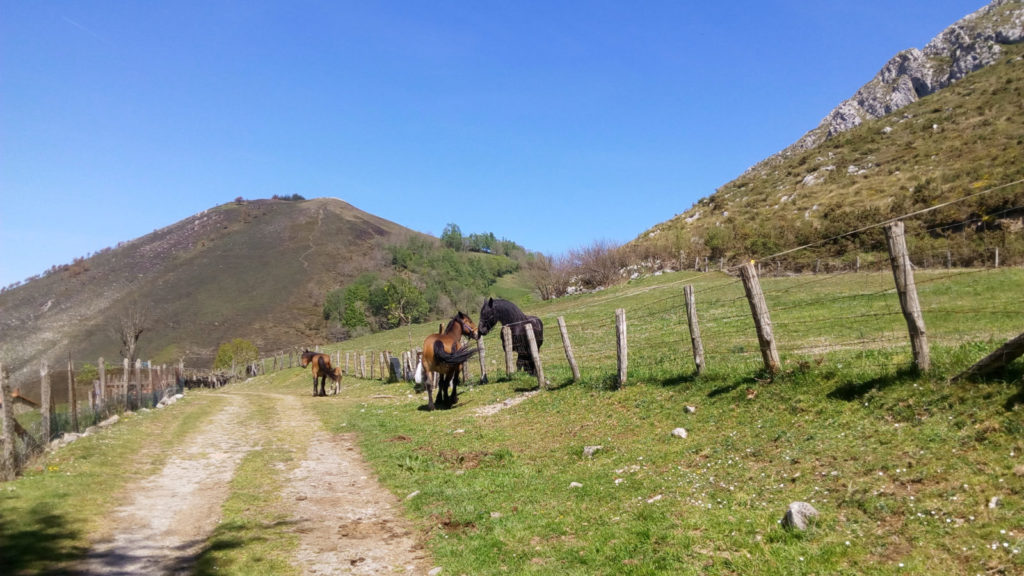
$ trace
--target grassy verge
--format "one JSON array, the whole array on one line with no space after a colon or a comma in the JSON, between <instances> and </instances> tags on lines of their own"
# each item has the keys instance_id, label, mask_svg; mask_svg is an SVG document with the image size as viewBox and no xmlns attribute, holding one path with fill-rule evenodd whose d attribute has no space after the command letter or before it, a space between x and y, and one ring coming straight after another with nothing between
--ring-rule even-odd
<instances>
[{"instance_id":1,"label":"grassy verge","mask_svg":"<svg viewBox=\"0 0 1024 576\"><path fill-rule=\"evenodd\" d=\"M157 471L175 445L184 442L195 425L221 406L222 400L211 394L190 394L187 399L165 409L126 416L116 425L36 460L17 481L0 485L0 570L5 575L61 571L68 562L78 559L85 553L92 539L106 531L105 520L120 503L124 491L128 485Z\"/></svg>"},{"instance_id":2,"label":"grassy verge","mask_svg":"<svg viewBox=\"0 0 1024 576\"><path fill-rule=\"evenodd\" d=\"M252 419L243 433L259 434L260 447L251 451L243 458L231 482L230 496L221 508L222 519L199 559L195 571L197 575L212 574L285 575L297 573L290 563L291 554L297 545L297 535L292 531L288 512L280 497L284 472L292 467L306 448L298 439L273 423L281 420L279 403L266 394L249 394ZM232 393L273 390L296 380L297 374L291 371L232 386Z\"/></svg>"}]
</instances>

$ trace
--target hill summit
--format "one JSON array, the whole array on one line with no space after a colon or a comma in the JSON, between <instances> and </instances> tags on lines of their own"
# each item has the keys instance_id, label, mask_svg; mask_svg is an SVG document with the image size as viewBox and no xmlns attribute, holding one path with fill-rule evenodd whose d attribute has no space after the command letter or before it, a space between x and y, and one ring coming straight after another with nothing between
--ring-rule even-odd
<instances>
[{"instance_id":1,"label":"hill summit","mask_svg":"<svg viewBox=\"0 0 1024 576\"><path fill-rule=\"evenodd\" d=\"M119 342L110 329L129 308L140 308L147 318L147 328L140 340L140 358L170 363L184 357L187 365L209 367L219 344L240 336L252 341L262 350L271 351L316 339L325 293L369 271L376 270L391 262L385 246L406 241L411 236L431 238L365 212L341 200L326 198L300 201L271 200L237 201L220 205L116 247L53 269L43 276L0 294L0 354L16 385L37 373L42 359L56 365L68 357L95 362L100 355L113 362L119 362Z\"/></svg>"}]
</instances>

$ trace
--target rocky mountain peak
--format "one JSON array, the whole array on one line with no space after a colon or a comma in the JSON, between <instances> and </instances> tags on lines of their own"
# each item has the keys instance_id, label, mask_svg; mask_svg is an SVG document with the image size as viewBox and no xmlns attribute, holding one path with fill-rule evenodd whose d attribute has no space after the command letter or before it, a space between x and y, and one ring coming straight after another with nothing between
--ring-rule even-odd
<instances>
[{"instance_id":1,"label":"rocky mountain peak","mask_svg":"<svg viewBox=\"0 0 1024 576\"><path fill-rule=\"evenodd\" d=\"M946 87L969 73L994 63L1002 54L1002 45L1024 41L1024 3L1020 0L994 0L989 4L954 23L929 42L923 49L911 48L900 52L884 65L874 78L862 87L849 99L841 103L825 117L819 126L806 134L794 144L751 169L798 152L814 148L827 139L855 127L868 120L885 116L921 98Z\"/></svg>"}]
</instances>

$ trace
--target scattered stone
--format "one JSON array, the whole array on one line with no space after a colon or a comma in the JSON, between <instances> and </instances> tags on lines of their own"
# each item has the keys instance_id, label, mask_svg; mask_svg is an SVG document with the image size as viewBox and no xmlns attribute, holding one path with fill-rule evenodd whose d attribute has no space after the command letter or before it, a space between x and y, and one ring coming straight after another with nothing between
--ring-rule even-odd
<instances>
[{"instance_id":1,"label":"scattered stone","mask_svg":"<svg viewBox=\"0 0 1024 576\"><path fill-rule=\"evenodd\" d=\"M989 500L988 507L990 509L995 509L1001 506L1002 502L1001 498L998 496L994 496Z\"/></svg>"},{"instance_id":2,"label":"scattered stone","mask_svg":"<svg viewBox=\"0 0 1024 576\"><path fill-rule=\"evenodd\" d=\"M685 407L685 412L689 414L694 414L697 410L695 406L688 405L686 406Z\"/></svg>"},{"instance_id":3,"label":"scattered stone","mask_svg":"<svg viewBox=\"0 0 1024 576\"><path fill-rule=\"evenodd\" d=\"M490 516L492 519L498 519L502 517L503 515L499 512L492 512L491 511Z\"/></svg>"},{"instance_id":4,"label":"scattered stone","mask_svg":"<svg viewBox=\"0 0 1024 576\"><path fill-rule=\"evenodd\" d=\"M105 428L110 426L118 422L120 418L116 414L96 425L101 428Z\"/></svg>"},{"instance_id":5,"label":"scattered stone","mask_svg":"<svg viewBox=\"0 0 1024 576\"><path fill-rule=\"evenodd\" d=\"M789 506L784 516L781 521L783 528L789 529L794 528L800 530L806 530L810 521L819 515L818 511L810 504L803 502L792 502Z\"/></svg>"},{"instance_id":6,"label":"scattered stone","mask_svg":"<svg viewBox=\"0 0 1024 576\"><path fill-rule=\"evenodd\" d=\"M443 568L441 567L434 567L436 568L432 568L428 573L428 576L436 576L438 575L442 572Z\"/></svg>"},{"instance_id":7,"label":"scattered stone","mask_svg":"<svg viewBox=\"0 0 1024 576\"><path fill-rule=\"evenodd\" d=\"M416 490L406 496L405 500L410 500L414 498L420 494L420 490Z\"/></svg>"},{"instance_id":8,"label":"scattered stone","mask_svg":"<svg viewBox=\"0 0 1024 576\"><path fill-rule=\"evenodd\" d=\"M465 433L465 430L463 429L457 429L455 430L454 430L453 434L461 434Z\"/></svg>"},{"instance_id":9,"label":"scattered stone","mask_svg":"<svg viewBox=\"0 0 1024 576\"><path fill-rule=\"evenodd\" d=\"M677 438L686 439L688 436L688 432L683 428L675 428L671 433L672 436Z\"/></svg>"},{"instance_id":10,"label":"scattered stone","mask_svg":"<svg viewBox=\"0 0 1024 576\"><path fill-rule=\"evenodd\" d=\"M572 488L582 488L583 486L581 483L577 482L573 481L575 482L571 482L569 487Z\"/></svg>"},{"instance_id":11,"label":"scattered stone","mask_svg":"<svg viewBox=\"0 0 1024 576\"><path fill-rule=\"evenodd\" d=\"M657 495L647 499L646 502L649 503L653 503L662 499L663 495L659 494Z\"/></svg>"},{"instance_id":12,"label":"scattered stone","mask_svg":"<svg viewBox=\"0 0 1024 576\"><path fill-rule=\"evenodd\" d=\"M603 449L603 446L599 445L595 445L591 446L584 446L583 451L584 456L589 457L593 457L595 453Z\"/></svg>"}]
</instances>

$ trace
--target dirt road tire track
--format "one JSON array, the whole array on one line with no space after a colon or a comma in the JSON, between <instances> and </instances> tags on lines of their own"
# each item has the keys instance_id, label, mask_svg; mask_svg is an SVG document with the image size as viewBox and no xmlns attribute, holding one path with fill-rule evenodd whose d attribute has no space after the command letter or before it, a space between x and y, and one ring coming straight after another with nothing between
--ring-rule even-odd
<instances>
[{"instance_id":1,"label":"dirt road tire track","mask_svg":"<svg viewBox=\"0 0 1024 576\"><path fill-rule=\"evenodd\" d=\"M284 488L279 497L300 540L292 563L300 573L321 575L364 574L426 574L431 566L429 556L406 521L400 517L398 500L378 483L356 447L354 436L328 434L300 397L273 394L279 414L273 425L303 440L295 455L296 467L282 471ZM217 512L229 495L230 481L244 455L258 446L258 436L244 432L250 424L251 391L240 395L227 390L225 408L204 423L168 461L160 472L126 489L126 503L112 513L109 533L91 549L85 561L73 572L89 576L116 576L132 574L189 574L220 519Z\"/></svg>"}]
</instances>

